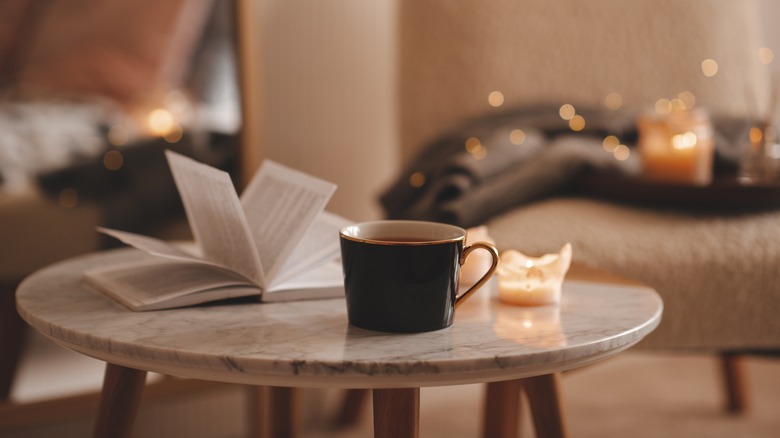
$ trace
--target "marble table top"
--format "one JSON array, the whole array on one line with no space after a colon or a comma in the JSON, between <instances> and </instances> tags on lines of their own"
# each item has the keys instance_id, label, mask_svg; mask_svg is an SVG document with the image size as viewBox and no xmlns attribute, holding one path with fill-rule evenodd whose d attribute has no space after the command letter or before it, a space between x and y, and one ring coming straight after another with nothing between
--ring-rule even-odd
<instances>
[{"instance_id":1,"label":"marble table top","mask_svg":"<svg viewBox=\"0 0 780 438\"><path fill-rule=\"evenodd\" d=\"M176 376L228 382L277 386L363 388L417 387L498 381L563 371L596 362L634 345L659 325L663 306L660 297L651 288L565 280L561 304L557 306L519 307L499 303L490 289L481 291L457 309L454 324L448 329L418 334L391 334L368 331L348 325L344 299L334 299L278 303L238 302L150 312L134 312L82 283L81 274L86 267L129 260L140 255L134 250L123 249L76 258L50 266L28 277L17 290L17 307L21 316L35 329L65 347L111 363Z\"/></svg>"}]
</instances>

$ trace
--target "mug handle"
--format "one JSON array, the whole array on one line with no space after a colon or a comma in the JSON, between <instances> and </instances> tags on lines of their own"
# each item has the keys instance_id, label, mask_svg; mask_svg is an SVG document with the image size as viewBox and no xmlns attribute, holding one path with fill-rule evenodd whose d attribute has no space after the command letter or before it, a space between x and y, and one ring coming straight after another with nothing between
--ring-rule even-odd
<instances>
[{"instance_id":1,"label":"mug handle","mask_svg":"<svg viewBox=\"0 0 780 438\"><path fill-rule=\"evenodd\" d=\"M494 245L486 242L478 242L464 248L460 262L461 267L464 264L467 257L474 249L483 249L488 251L492 257L492 265L484 275L472 286L468 290L461 294L456 296L454 306L456 308L473 294L476 290L482 286L488 281L495 271L499 262L499 256L498 251Z\"/></svg>"}]
</instances>

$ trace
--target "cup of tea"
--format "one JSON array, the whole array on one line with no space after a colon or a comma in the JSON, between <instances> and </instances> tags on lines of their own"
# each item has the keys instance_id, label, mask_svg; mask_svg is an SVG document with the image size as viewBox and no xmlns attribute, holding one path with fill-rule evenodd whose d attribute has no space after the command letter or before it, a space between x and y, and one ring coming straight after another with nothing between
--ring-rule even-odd
<instances>
[{"instance_id":1,"label":"cup of tea","mask_svg":"<svg viewBox=\"0 0 780 438\"><path fill-rule=\"evenodd\" d=\"M487 282L495 271L499 261L498 250L491 243L479 242L466 246L466 229L442 223L418 221L380 220L351 225L340 229L340 239L348 319L351 325L366 329L387 332L422 332L442 329L451 326L456 308ZM486 251L492 256L492 265L476 283L462 294L458 294L459 271L469 254L478 249Z\"/></svg>"}]
</instances>

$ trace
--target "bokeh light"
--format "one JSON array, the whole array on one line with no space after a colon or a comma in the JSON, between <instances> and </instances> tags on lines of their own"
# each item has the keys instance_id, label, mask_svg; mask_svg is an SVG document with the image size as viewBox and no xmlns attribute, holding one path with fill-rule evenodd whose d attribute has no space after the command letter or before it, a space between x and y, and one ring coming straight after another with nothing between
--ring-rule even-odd
<instances>
[{"instance_id":1,"label":"bokeh light","mask_svg":"<svg viewBox=\"0 0 780 438\"><path fill-rule=\"evenodd\" d=\"M664 115L672 113L673 107L672 103L669 99L663 98L656 100L655 109L658 114Z\"/></svg>"},{"instance_id":2,"label":"bokeh light","mask_svg":"<svg viewBox=\"0 0 780 438\"><path fill-rule=\"evenodd\" d=\"M707 77L714 77L717 73L719 68L718 64L715 60L711 59L706 59L701 63L701 67L703 74Z\"/></svg>"},{"instance_id":3,"label":"bokeh light","mask_svg":"<svg viewBox=\"0 0 780 438\"><path fill-rule=\"evenodd\" d=\"M515 145L521 145L525 142L526 136L525 132L521 129L514 129L509 133L510 142Z\"/></svg>"},{"instance_id":4,"label":"bokeh light","mask_svg":"<svg viewBox=\"0 0 780 438\"><path fill-rule=\"evenodd\" d=\"M773 52L770 48L764 47L763 47L759 49L758 54L759 60L762 64L767 65L771 63L772 63L774 56Z\"/></svg>"},{"instance_id":5,"label":"bokeh light","mask_svg":"<svg viewBox=\"0 0 780 438\"><path fill-rule=\"evenodd\" d=\"M580 131L584 129L586 124L585 120L582 116L578 115L574 115L569 121L569 127L574 131Z\"/></svg>"},{"instance_id":6,"label":"bokeh light","mask_svg":"<svg viewBox=\"0 0 780 438\"><path fill-rule=\"evenodd\" d=\"M61 206L67 208L73 208L78 205L79 199L78 192L73 188L68 187L62 190L58 197L58 201Z\"/></svg>"},{"instance_id":7,"label":"bokeh light","mask_svg":"<svg viewBox=\"0 0 780 438\"><path fill-rule=\"evenodd\" d=\"M610 152L614 152L616 148L620 145L620 141L617 137L613 135L608 135L610 136L605 137L602 142L602 145L605 151Z\"/></svg>"},{"instance_id":8,"label":"bokeh light","mask_svg":"<svg viewBox=\"0 0 780 438\"><path fill-rule=\"evenodd\" d=\"M123 126L119 125L113 125L109 130L107 134L107 138L110 144L117 146L122 146L126 144L129 140L129 133L127 129Z\"/></svg>"},{"instance_id":9,"label":"bokeh light","mask_svg":"<svg viewBox=\"0 0 780 438\"><path fill-rule=\"evenodd\" d=\"M160 108L150 111L147 117L147 122L148 128L151 134L159 136L163 136L171 131L175 127L176 123L174 118L170 111Z\"/></svg>"},{"instance_id":10,"label":"bokeh light","mask_svg":"<svg viewBox=\"0 0 780 438\"><path fill-rule=\"evenodd\" d=\"M103 157L103 163L105 168L111 171L116 171L122 168L124 164L124 157L119 151L113 150L105 153Z\"/></svg>"},{"instance_id":11,"label":"bokeh light","mask_svg":"<svg viewBox=\"0 0 780 438\"><path fill-rule=\"evenodd\" d=\"M478 148L481 148L481 144L480 140L476 137L469 137L465 142L465 147L468 152L473 154Z\"/></svg>"},{"instance_id":12,"label":"bokeh light","mask_svg":"<svg viewBox=\"0 0 780 438\"><path fill-rule=\"evenodd\" d=\"M492 91L488 96L488 101L491 106L495 107L499 107L503 105L504 101L504 94L499 91Z\"/></svg>"},{"instance_id":13,"label":"bokeh light","mask_svg":"<svg viewBox=\"0 0 780 438\"><path fill-rule=\"evenodd\" d=\"M624 161L628 159L630 156L630 150L627 145L620 144L614 149L613 154L616 160L620 161Z\"/></svg>"},{"instance_id":14,"label":"bokeh light","mask_svg":"<svg viewBox=\"0 0 780 438\"><path fill-rule=\"evenodd\" d=\"M692 92L688 91L684 91L679 93L677 97L684 105L686 109L690 109L694 107L696 102L695 96Z\"/></svg>"},{"instance_id":15,"label":"bokeh light","mask_svg":"<svg viewBox=\"0 0 780 438\"><path fill-rule=\"evenodd\" d=\"M570 120L575 116L576 112L574 106L570 104L565 104L560 107L559 112L560 117L565 120Z\"/></svg>"},{"instance_id":16,"label":"bokeh light","mask_svg":"<svg viewBox=\"0 0 780 438\"><path fill-rule=\"evenodd\" d=\"M421 172L413 172L409 179L409 183L411 187L417 188L422 187L425 183L426 179L425 175Z\"/></svg>"},{"instance_id":17,"label":"bokeh light","mask_svg":"<svg viewBox=\"0 0 780 438\"><path fill-rule=\"evenodd\" d=\"M620 109L623 105L623 100L622 95L616 92L611 92L606 95L604 100L604 104L607 109L614 111Z\"/></svg>"}]
</instances>

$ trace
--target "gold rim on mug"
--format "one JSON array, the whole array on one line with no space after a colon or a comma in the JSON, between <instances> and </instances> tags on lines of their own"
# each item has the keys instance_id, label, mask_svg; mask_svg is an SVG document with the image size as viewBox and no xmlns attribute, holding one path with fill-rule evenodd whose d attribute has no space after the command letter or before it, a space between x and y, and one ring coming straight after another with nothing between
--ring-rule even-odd
<instances>
[{"instance_id":1,"label":"gold rim on mug","mask_svg":"<svg viewBox=\"0 0 780 438\"><path fill-rule=\"evenodd\" d=\"M467 232L463 228L448 224L434 222L418 221L396 220L379 220L359 223L343 227L339 232L340 237L356 242L390 246L394 245L411 246L418 246L442 244L460 241L465 241ZM354 229L371 224L391 225L390 224L411 226L415 225L428 226L445 227L458 232L458 236L450 238L413 241L402 241L384 240L375 238L359 237L347 234L350 229ZM424 239L419 237L415 236L415 238Z\"/></svg>"}]
</instances>

